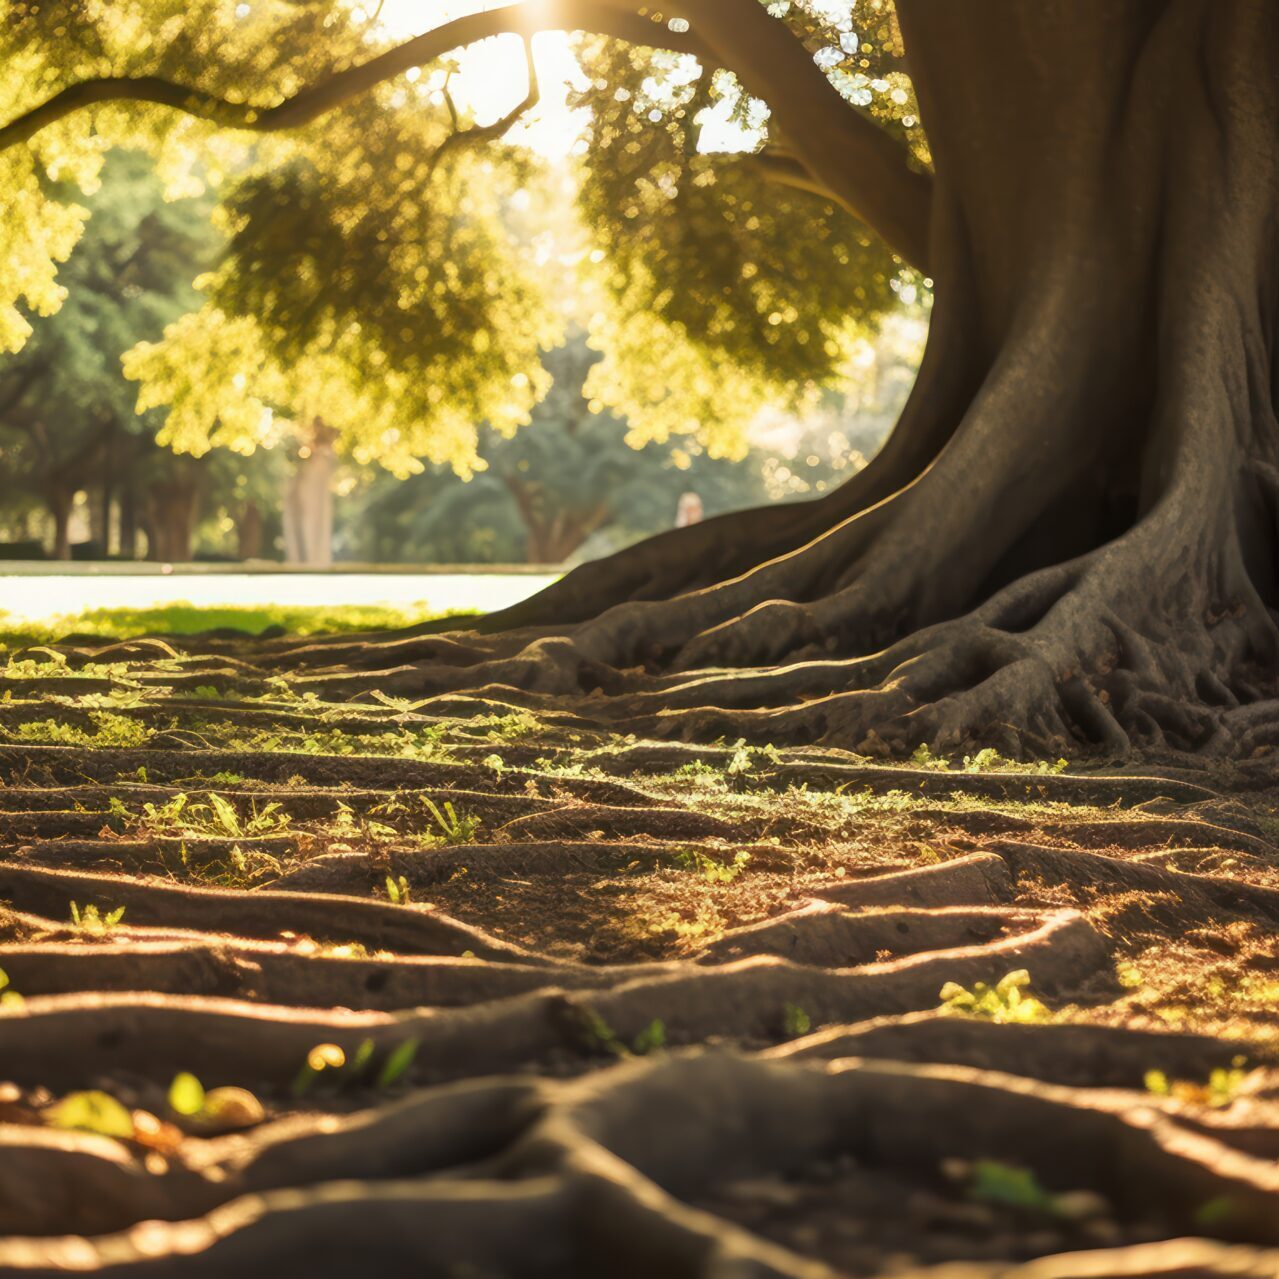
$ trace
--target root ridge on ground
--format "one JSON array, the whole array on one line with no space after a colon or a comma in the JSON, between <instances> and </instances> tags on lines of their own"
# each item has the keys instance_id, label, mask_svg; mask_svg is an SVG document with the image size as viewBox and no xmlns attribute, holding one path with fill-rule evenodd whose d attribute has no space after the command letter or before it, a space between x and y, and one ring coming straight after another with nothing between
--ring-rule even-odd
<instances>
[{"instance_id":1,"label":"root ridge on ground","mask_svg":"<svg viewBox=\"0 0 1279 1279\"><path fill-rule=\"evenodd\" d=\"M919 1272L966 1279L1279 1274L1278 819L1255 768L1246 785L1149 769L1072 773L1007 765L892 767L833 749L700 746L613 736L586 712L551 717L513 690L417 703L399 671L337 669L335 648L296 651L284 680L212 642L203 656L137 646L11 666L0 705L0 965L13 998L0 1008L0 1274L215 1275L666 1276L823 1278ZM255 1110L229 1125L171 1110L168 1088L179 1071L251 1094ZM130 1131L56 1126L59 1107L88 1089L121 1103ZM420 660L439 640L403 640L397 660Z\"/></svg>"}]
</instances>

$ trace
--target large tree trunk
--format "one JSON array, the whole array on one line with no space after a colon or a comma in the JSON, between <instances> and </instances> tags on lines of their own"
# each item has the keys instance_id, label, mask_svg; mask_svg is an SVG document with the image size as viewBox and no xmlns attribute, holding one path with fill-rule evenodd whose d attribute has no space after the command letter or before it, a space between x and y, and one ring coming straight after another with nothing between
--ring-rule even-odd
<instances>
[{"instance_id":1,"label":"large tree trunk","mask_svg":"<svg viewBox=\"0 0 1279 1279\"><path fill-rule=\"evenodd\" d=\"M1276 213L1279 209L1279 6L1255 0L992 0L983 7L898 0L899 17L935 161L931 258L937 288L933 324L918 382L892 439L869 467L830 498L679 529L575 574L534 600L489 620L491 662L465 675L564 695L602 687L598 713L649 731L833 741L871 751L989 742L1014 751L1145 745L1252 752L1279 740L1275 687L1279 433L1276 417ZM434 686L458 687L455 670L439 670Z\"/></svg>"}]
</instances>

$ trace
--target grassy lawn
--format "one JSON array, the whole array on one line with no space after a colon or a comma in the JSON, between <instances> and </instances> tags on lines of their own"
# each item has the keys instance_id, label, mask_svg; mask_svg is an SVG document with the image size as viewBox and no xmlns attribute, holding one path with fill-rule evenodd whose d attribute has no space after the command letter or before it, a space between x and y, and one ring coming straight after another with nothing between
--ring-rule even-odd
<instances>
[{"instance_id":1,"label":"grassy lawn","mask_svg":"<svg viewBox=\"0 0 1279 1279\"><path fill-rule=\"evenodd\" d=\"M402 608L368 605L311 606L307 605L199 606L183 601L153 607L94 608L37 620L17 617L0 609L0 645L13 649L56 642L68 636L91 636L104 639L120 639L143 635L186 635L229 629L260 637L264 633L305 635L403 628L442 616L473 616L461 610L437 611L424 604Z\"/></svg>"}]
</instances>

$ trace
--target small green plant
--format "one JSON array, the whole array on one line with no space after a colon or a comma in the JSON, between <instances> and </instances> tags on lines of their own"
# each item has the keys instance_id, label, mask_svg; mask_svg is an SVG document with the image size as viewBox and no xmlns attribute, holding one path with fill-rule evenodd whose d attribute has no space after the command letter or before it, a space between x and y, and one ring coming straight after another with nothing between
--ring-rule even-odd
<instances>
[{"instance_id":1,"label":"small green plant","mask_svg":"<svg viewBox=\"0 0 1279 1279\"><path fill-rule=\"evenodd\" d=\"M310 1049L291 1086L291 1093L297 1099L304 1097L320 1077L326 1074L340 1071L346 1064L346 1054L339 1045L331 1043L321 1043Z\"/></svg>"},{"instance_id":2,"label":"small green plant","mask_svg":"<svg viewBox=\"0 0 1279 1279\"><path fill-rule=\"evenodd\" d=\"M1236 1058L1231 1068L1217 1068L1212 1070L1206 1083L1182 1080L1170 1080L1163 1071L1153 1070L1146 1072L1144 1079L1145 1087L1153 1094L1185 1102L1219 1108L1230 1106L1239 1094L1248 1074L1241 1059Z\"/></svg>"},{"instance_id":3,"label":"small green plant","mask_svg":"<svg viewBox=\"0 0 1279 1279\"><path fill-rule=\"evenodd\" d=\"M978 773L995 771L1024 773L1038 775L1054 775L1064 772L1068 766L1067 760L1022 762L1009 759L992 748L984 748L972 755L964 757L959 772ZM947 759L934 755L927 745L921 745L911 754L910 763L917 768L938 771L950 771L953 767Z\"/></svg>"},{"instance_id":4,"label":"small green plant","mask_svg":"<svg viewBox=\"0 0 1279 1279\"><path fill-rule=\"evenodd\" d=\"M1068 1222L1080 1222L1109 1216L1112 1208L1103 1197L1087 1189L1053 1192L1043 1186L1034 1170L986 1157L978 1160L950 1159L943 1162L942 1170L948 1177L962 1185L969 1199L1037 1218Z\"/></svg>"},{"instance_id":5,"label":"small green plant","mask_svg":"<svg viewBox=\"0 0 1279 1279\"><path fill-rule=\"evenodd\" d=\"M942 1010L948 1013L981 1018L998 1023L1017 1023L1040 1022L1051 1019L1051 1013L1041 1001L1029 994L1030 976L1025 969L1009 972L993 986L978 981L970 990L954 982L946 982L939 994Z\"/></svg>"},{"instance_id":6,"label":"small green plant","mask_svg":"<svg viewBox=\"0 0 1279 1279\"><path fill-rule=\"evenodd\" d=\"M726 778L739 784L743 783L749 773L753 773L757 761L764 760L778 765L782 762L781 756L775 747L770 744L762 747L747 746L744 739L740 739L732 746L732 752L724 769Z\"/></svg>"},{"instance_id":7,"label":"small green plant","mask_svg":"<svg viewBox=\"0 0 1279 1279\"><path fill-rule=\"evenodd\" d=\"M393 905L408 905L411 901L411 887L406 877L402 875L395 877L387 874L385 882L388 898Z\"/></svg>"},{"instance_id":8,"label":"small green plant","mask_svg":"<svg viewBox=\"0 0 1279 1279\"><path fill-rule=\"evenodd\" d=\"M132 1114L125 1106L106 1092L93 1090L71 1093L43 1112L44 1121L53 1127L84 1131L113 1138L132 1139L136 1133Z\"/></svg>"},{"instance_id":9,"label":"small green plant","mask_svg":"<svg viewBox=\"0 0 1279 1279\"><path fill-rule=\"evenodd\" d=\"M388 1056L378 1073L376 1080L377 1087L384 1089L392 1087L401 1080L410 1068L416 1056L420 1041L416 1038L410 1038L401 1042Z\"/></svg>"},{"instance_id":10,"label":"small green plant","mask_svg":"<svg viewBox=\"0 0 1279 1279\"><path fill-rule=\"evenodd\" d=\"M180 1115L191 1117L199 1115L204 1109L206 1102L206 1092L198 1078L188 1072L180 1072L174 1078L168 1091L168 1103L171 1110Z\"/></svg>"},{"instance_id":11,"label":"small green plant","mask_svg":"<svg viewBox=\"0 0 1279 1279\"><path fill-rule=\"evenodd\" d=\"M10 980L7 974L0 968L0 1007L21 1007L24 1003L23 997L15 991L9 989Z\"/></svg>"},{"instance_id":12,"label":"small green plant","mask_svg":"<svg viewBox=\"0 0 1279 1279\"><path fill-rule=\"evenodd\" d=\"M809 1014L800 1006L793 1003L788 1003L784 1006L783 1015L783 1029L788 1038L797 1038L808 1034L811 1029L812 1023Z\"/></svg>"},{"instance_id":13,"label":"small green plant","mask_svg":"<svg viewBox=\"0 0 1279 1279\"><path fill-rule=\"evenodd\" d=\"M510 741L522 739L536 733L542 726L533 713L521 709L503 715L495 714L473 718L466 727L468 731L472 729L485 729L485 737Z\"/></svg>"},{"instance_id":14,"label":"small green plant","mask_svg":"<svg viewBox=\"0 0 1279 1279\"><path fill-rule=\"evenodd\" d=\"M208 781L216 785L227 786L240 786L247 780L244 776L230 771L219 771L208 778Z\"/></svg>"},{"instance_id":15,"label":"small green plant","mask_svg":"<svg viewBox=\"0 0 1279 1279\"><path fill-rule=\"evenodd\" d=\"M471 843L475 839L482 824L481 818L470 815L459 816L451 801L445 800L442 808L429 797L424 795L420 799L438 828L438 832L426 832L421 836L424 842L428 841L434 844L454 845Z\"/></svg>"},{"instance_id":16,"label":"small green plant","mask_svg":"<svg viewBox=\"0 0 1279 1279\"><path fill-rule=\"evenodd\" d=\"M634 1041L633 1048L635 1054L643 1056L663 1049L666 1044L666 1030L664 1022L660 1019L655 1019L639 1032Z\"/></svg>"},{"instance_id":17,"label":"small green plant","mask_svg":"<svg viewBox=\"0 0 1279 1279\"><path fill-rule=\"evenodd\" d=\"M92 732L74 725L51 719L32 721L15 726L12 733L19 741L42 744L130 748L142 746L151 738L152 730L139 721L106 711L93 711L88 715L95 728Z\"/></svg>"},{"instance_id":18,"label":"small green plant","mask_svg":"<svg viewBox=\"0 0 1279 1279\"><path fill-rule=\"evenodd\" d=\"M291 818L279 802L272 801L259 809L255 804L249 816L242 819L231 801L211 790L205 800L194 799L182 791L162 803L145 802L137 815L117 797L112 797L108 806L113 815L154 833L164 835L208 836L238 839L257 837L282 831L289 827Z\"/></svg>"},{"instance_id":19,"label":"small green plant","mask_svg":"<svg viewBox=\"0 0 1279 1279\"><path fill-rule=\"evenodd\" d=\"M673 773L673 777L710 781L722 781L723 777L717 769L705 761L698 759L677 766Z\"/></svg>"},{"instance_id":20,"label":"small green plant","mask_svg":"<svg viewBox=\"0 0 1279 1279\"><path fill-rule=\"evenodd\" d=\"M189 1072L179 1072L173 1079L168 1092L168 1106L173 1113L201 1125L215 1125L221 1128L245 1128L261 1122L265 1117L265 1111L257 1097L243 1088L235 1087L219 1087L206 1091L198 1078Z\"/></svg>"},{"instance_id":21,"label":"small green plant","mask_svg":"<svg viewBox=\"0 0 1279 1279\"><path fill-rule=\"evenodd\" d=\"M105 935L120 923L125 913L125 907L119 907L104 913L95 904L89 903L81 909L74 900L70 902L70 918L73 925L86 932L97 935Z\"/></svg>"},{"instance_id":22,"label":"small green plant","mask_svg":"<svg viewBox=\"0 0 1279 1279\"><path fill-rule=\"evenodd\" d=\"M927 744L922 744L915 749L910 758L911 763L915 768L937 771L947 771L950 767L948 761L944 758L934 756Z\"/></svg>"},{"instance_id":23,"label":"small green plant","mask_svg":"<svg viewBox=\"0 0 1279 1279\"><path fill-rule=\"evenodd\" d=\"M490 769L494 774L500 780L507 768L507 766L501 756L495 753L492 753L484 757L482 762L484 766Z\"/></svg>"},{"instance_id":24,"label":"small green plant","mask_svg":"<svg viewBox=\"0 0 1279 1279\"><path fill-rule=\"evenodd\" d=\"M699 874L709 883L723 884L732 883L742 872L750 862L750 853L741 850L735 854L731 862L722 862L695 848L689 848L676 854L673 859L674 865L679 869L693 871Z\"/></svg>"},{"instance_id":25,"label":"small green plant","mask_svg":"<svg viewBox=\"0 0 1279 1279\"><path fill-rule=\"evenodd\" d=\"M1051 1214L1054 1197L1043 1188L1033 1170L989 1159L975 1161L970 1170L968 1189L971 1197L983 1202Z\"/></svg>"}]
</instances>

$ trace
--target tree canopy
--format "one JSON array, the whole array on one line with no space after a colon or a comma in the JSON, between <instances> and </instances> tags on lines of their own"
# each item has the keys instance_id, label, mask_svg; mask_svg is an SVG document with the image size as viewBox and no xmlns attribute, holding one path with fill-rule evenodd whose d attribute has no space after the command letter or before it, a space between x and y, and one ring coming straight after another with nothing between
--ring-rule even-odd
<instances>
[{"instance_id":1,"label":"tree canopy","mask_svg":"<svg viewBox=\"0 0 1279 1279\"><path fill-rule=\"evenodd\" d=\"M254 0L250 3L79 0L71 6L17 3L0 39L0 72L15 119L0 131L0 185L16 210L0 240L0 342L14 351L28 334L27 312L50 313L64 297L58 266L68 258L88 216L70 189L92 190L106 149L122 144L150 149L172 194L209 186L227 242L221 261L197 281L204 301L126 359L127 374L140 382L139 406L167 412L161 442L197 454L216 444L246 452L262 441L274 415L325 418L351 456L406 474L428 462L475 470L478 423L510 435L550 387L540 356L580 320L600 354L585 391L593 407L626 417L634 444L692 432L714 455L741 455L743 426L762 405L796 405L840 383L852 342L872 328L915 277L804 162L804 135L763 102L679 19L643 18L609 5L563 5L545 14L518 6L450 19L449 5L423 5L423 36L397 42L368 8L340 0ZM876 0L844 5L774 4L770 10L803 38L801 87L763 68L759 88L823 95L852 121L873 114L875 139L891 137L901 182L920 181L927 156L891 6ZM586 144L572 160L580 223L562 207L562 176L501 137L540 94L533 56L504 116L481 123L454 101L455 48L503 31L531 36L536 27L584 28L575 45L586 78L575 99L590 109ZM732 121L739 151L710 151L702 136L711 119ZM548 237L534 213L551 208L558 230ZM574 272L573 298L562 298L565 268ZM833 128L830 109L804 128Z\"/></svg>"}]
</instances>

